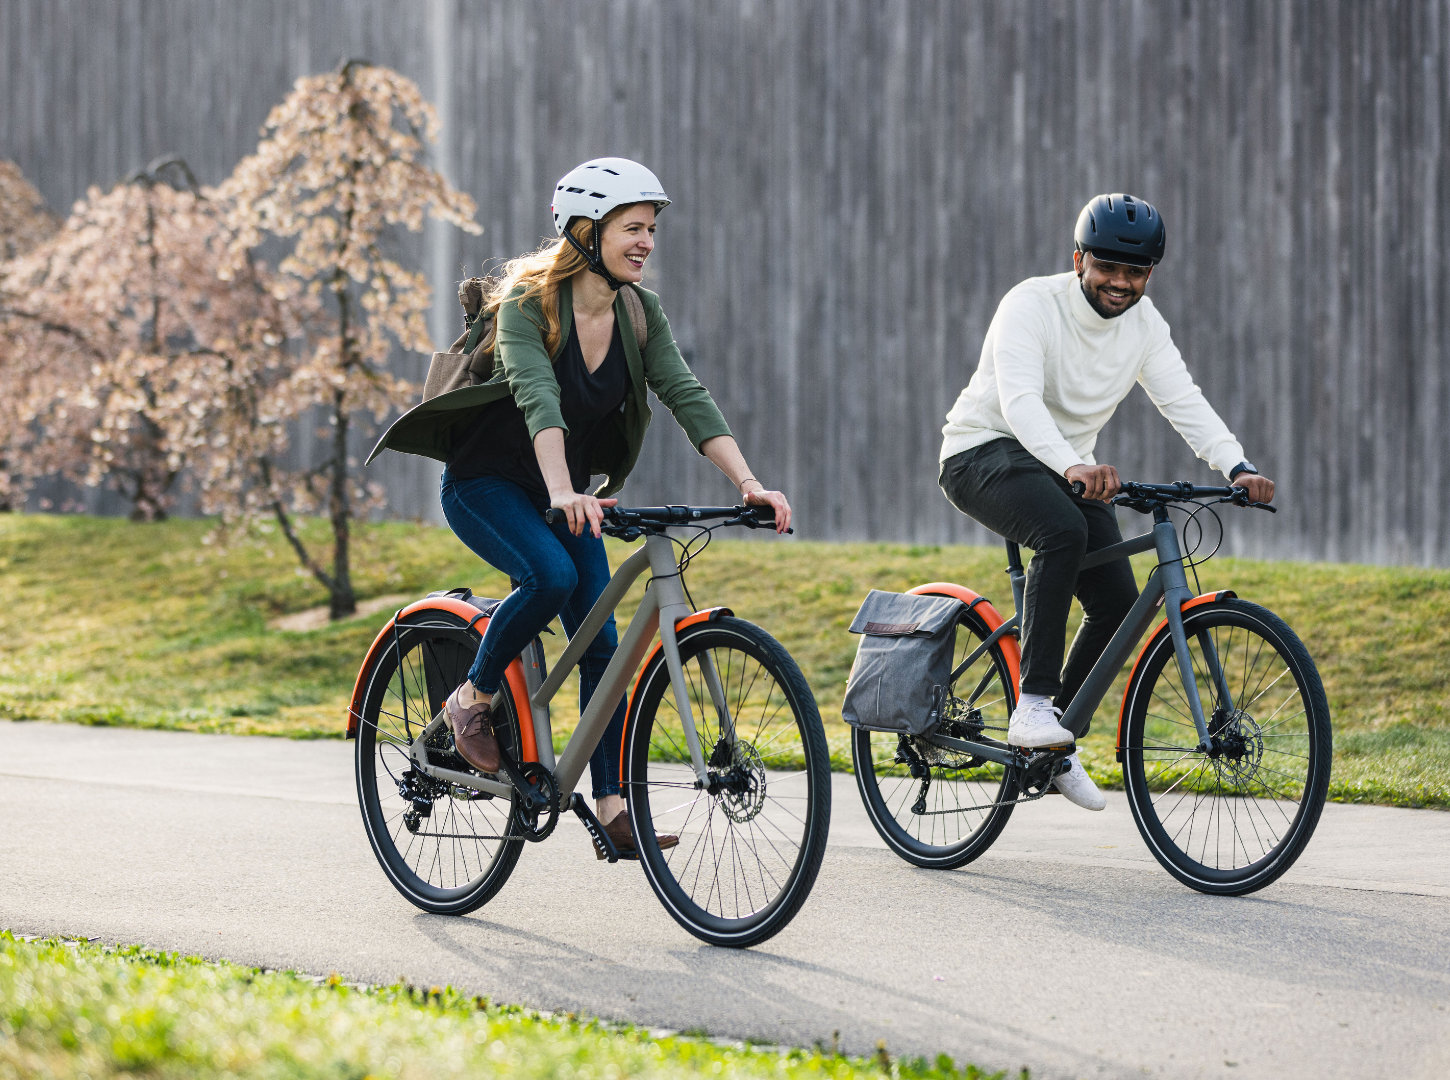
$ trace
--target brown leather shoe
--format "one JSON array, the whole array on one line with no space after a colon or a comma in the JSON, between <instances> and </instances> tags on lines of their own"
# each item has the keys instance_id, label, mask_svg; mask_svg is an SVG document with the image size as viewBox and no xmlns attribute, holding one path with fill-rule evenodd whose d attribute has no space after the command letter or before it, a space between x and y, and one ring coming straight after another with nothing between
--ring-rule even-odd
<instances>
[{"instance_id":1,"label":"brown leather shoe","mask_svg":"<svg viewBox=\"0 0 1450 1080\"><path fill-rule=\"evenodd\" d=\"M636 853L628 811L623 811L603 827L605 832L621 854L632 854ZM677 846L679 841L678 836L666 834L656 834L657 843L662 850ZM606 858L605 854L596 845L596 855L599 860Z\"/></svg>"},{"instance_id":2,"label":"brown leather shoe","mask_svg":"<svg viewBox=\"0 0 1450 1080\"><path fill-rule=\"evenodd\" d=\"M447 720L452 731L458 752L471 766L483 773L497 773L500 767L500 753L491 718L491 702L485 701L466 707L459 702L457 688L447 699L446 706Z\"/></svg>"}]
</instances>

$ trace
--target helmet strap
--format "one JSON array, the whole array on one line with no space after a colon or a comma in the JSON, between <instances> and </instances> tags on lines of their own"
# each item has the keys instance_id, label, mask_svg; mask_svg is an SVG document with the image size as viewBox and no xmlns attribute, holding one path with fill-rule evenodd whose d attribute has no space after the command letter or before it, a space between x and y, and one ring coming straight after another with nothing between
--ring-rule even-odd
<instances>
[{"instance_id":1,"label":"helmet strap","mask_svg":"<svg viewBox=\"0 0 1450 1080\"><path fill-rule=\"evenodd\" d=\"M592 251L583 247L567 227L563 234L571 245L585 258L589 269L603 278L612 290L616 292L626 284L614 278L603 265L601 250L601 232L600 223L597 219L592 221Z\"/></svg>"}]
</instances>

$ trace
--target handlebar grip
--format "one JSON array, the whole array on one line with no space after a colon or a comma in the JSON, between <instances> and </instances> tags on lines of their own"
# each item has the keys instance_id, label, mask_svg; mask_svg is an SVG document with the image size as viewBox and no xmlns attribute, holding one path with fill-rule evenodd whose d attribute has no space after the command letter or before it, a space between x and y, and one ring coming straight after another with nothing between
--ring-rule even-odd
<instances>
[{"instance_id":1,"label":"handlebar grip","mask_svg":"<svg viewBox=\"0 0 1450 1080\"><path fill-rule=\"evenodd\" d=\"M1074 481L1071 485L1071 489L1074 495L1081 497L1085 494L1086 488L1085 483L1078 481Z\"/></svg>"},{"instance_id":2,"label":"handlebar grip","mask_svg":"<svg viewBox=\"0 0 1450 1080\"><path fill-rule=\"evenodd\" d=\"M551 508L544 511L544 520L546 524L554 524L559 518L559 512Z\"/></svg>"}]
</instances>

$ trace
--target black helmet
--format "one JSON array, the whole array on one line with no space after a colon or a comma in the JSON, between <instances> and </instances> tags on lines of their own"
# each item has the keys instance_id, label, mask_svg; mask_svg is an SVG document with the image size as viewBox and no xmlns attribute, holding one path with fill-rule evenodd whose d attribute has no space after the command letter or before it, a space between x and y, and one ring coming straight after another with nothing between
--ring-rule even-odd
<instances>
[{"instance_id":1,"label":"black helmet","mask_svg":"<svg viewBox=\"0 0 1450 1080\"><path fill-rule=\"evenodd\" d=\"M1151 204L1126 194L1098 195L1086 205L1080 214L1075 229L1075 246L1078 251L1100 253L1106 260L1146 266L1156 265L1162 258L1165 250L1165 229L1161 217Z\"/></svg>"}]
</instances>

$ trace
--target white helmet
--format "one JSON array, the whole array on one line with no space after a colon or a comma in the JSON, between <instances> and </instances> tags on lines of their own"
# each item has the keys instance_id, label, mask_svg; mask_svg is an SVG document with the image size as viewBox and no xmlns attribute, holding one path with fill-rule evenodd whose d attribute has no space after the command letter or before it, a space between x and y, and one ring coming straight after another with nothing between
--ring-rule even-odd
<instances>
[{"instance_id":1,"label":"white helmet","mask_svg":"<svg viewBox=\"0 0 1450 1080\"><path fill-rule=\"evenodd\" d=\"M557 234L563 234L567 223L578 215L597 222L613 208L643 202L652 202L658 211L670 203L654 173L638 163L625 158L605 157L585 162L569 172L556 185L551 210Z\"/></svg>"}]
</instances>

